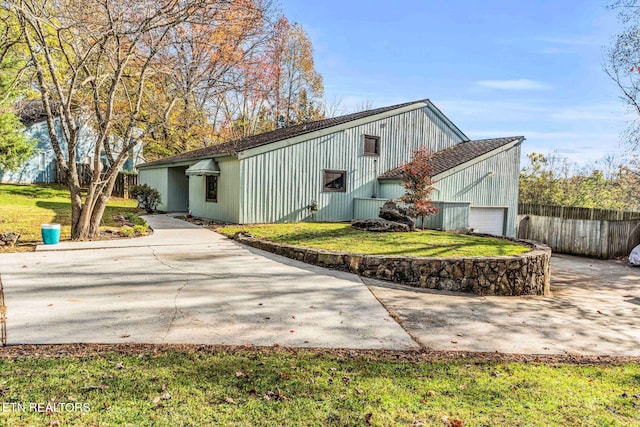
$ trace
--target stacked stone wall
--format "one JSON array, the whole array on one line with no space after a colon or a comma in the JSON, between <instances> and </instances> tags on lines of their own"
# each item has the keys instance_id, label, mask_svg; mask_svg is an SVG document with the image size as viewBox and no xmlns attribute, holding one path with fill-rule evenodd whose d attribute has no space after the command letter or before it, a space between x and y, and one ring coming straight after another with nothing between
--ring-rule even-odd
<instances>
[{"instance_id":1,"label":"stacked stone wall","mask_svg":"<svg viewBox=\"0 0 640 427\"><path fill-rule=\"evenodd\" d=\"M488 257L445 258L363 255L293 246L256 239L243 233L237 233L233 238L242 243L263 250L303 262L327 268L350 272L365 277L395 282L419 288L424 288L473 293L483 295L517 296L522 295L547 295L550 291L550 262L551 250L546 246L523 240L507 239L531 246L531 251L519 255Z\"/></svg>"}]
</instances>

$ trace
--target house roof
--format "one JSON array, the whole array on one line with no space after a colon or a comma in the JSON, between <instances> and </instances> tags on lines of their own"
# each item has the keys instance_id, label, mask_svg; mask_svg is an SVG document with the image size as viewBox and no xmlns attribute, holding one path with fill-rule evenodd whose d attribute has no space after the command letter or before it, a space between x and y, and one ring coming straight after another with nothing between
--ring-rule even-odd
<instances>
[{"instance_id":1,"label":"house roof","mask_svg":"<svg viewBox=\"0 0 640 427\"><path fill-rule=\"evenodd\" d=\"M521 142L525 138L522 136L509 137L468 141L460 143L444 150L434 153L432 160L432 164L434 171L434 176L461 165L481 156L489 153L515 141ZM403 173L402 171L403 167L401 166L379 175L378 179L400 179Z\"/></svg>"},{"instance_id":2,"label":"house roof","mask_svg":"<svg viewBox=\"0 0 640 427\"><path fill-rule=\"evenodd\" d=\"M21 122L27 127L39 122L46 120L46 113L41 99L32 99L19 101L14 105L15 113L19 117Z\"/></svg>"},{"instance_id":3,"label":"house roof","mask_svg":"<svg viewBox=\"0 0 640 427\"><path fill-rule=\"evenodd\" d=\"M370 110L355 113L283 128L237 140L214 145L200 149L183 153L155 161L149 162L139 166L144 167L176 162L193 160L223 154L231 154L250 149L270 144L302 135L340 125L356 120L370 117L379 114L421 103L431 104L428 99L425 99L416 101ZM443 114L438 111L441 116Z\"/></svg>"}]
</instances>

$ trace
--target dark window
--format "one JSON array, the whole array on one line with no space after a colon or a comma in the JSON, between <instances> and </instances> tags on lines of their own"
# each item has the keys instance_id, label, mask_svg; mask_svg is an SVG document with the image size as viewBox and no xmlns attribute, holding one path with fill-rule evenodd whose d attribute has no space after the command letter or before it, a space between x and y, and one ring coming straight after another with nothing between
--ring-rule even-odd
<instances>
[{"instance_id":1,"label":"dark window","mask_svg":"<svg viewBox=\"0 0 640 427\"><path fill-rule=\"evenodd\" d=\"M346 171L330 170L324 170L323 179L323 191L328 192L346 192Z\"/></svg>"},{"instance_id":2,"label":"dark window","mask_svg":"<svg viewBox=\"0 0 640 427\"><path fill-rule=\"evenodd\" d=\"M364 135L364 149L363 151L365 155L371 155L380 156L380 137L376 136Z\"/></svg>"},{"instance_id":3,"label":"dark window","mask_svg":"<svg viewBox=\"0 0 640 427\"><path fill-rule=\"evenodd\" d=\"M211 176L206 176L206 194L205 194L207 202L217 202L218 194L218 176L215 175Z\"/></svg>"}]
</instances>

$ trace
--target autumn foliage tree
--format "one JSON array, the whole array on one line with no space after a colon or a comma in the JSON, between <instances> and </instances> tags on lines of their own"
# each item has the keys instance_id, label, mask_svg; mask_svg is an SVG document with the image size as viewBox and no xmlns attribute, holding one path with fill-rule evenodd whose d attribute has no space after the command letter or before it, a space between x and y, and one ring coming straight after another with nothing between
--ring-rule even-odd
<instances>
[{"instance_id":1,"label":"autumn foliage tree","mask_svg":"<svg viewBox=\"0 0 640 427\"><path fill-rule=\"evenodd\" d=\"M244 58L244 62L232 72L238 85L237 90L226 92L221 99L218 111L220 124L218 136L221 141L232 140L279 128L324 119L324 105L322 101L324 90L321 75L316 71L313 56L313 46L308 36L302 27L296 23L291 24L285 17L281 16L275 21L263 43L249 55Z\"/></svg>"},{"instance_id":2,"label":"autumn foliage tree","mask_svg":"<svg viewBox=\"0 0 640 427\"><path fill-rule=\"evenodd\" d=\"M202 147L216 142L216 117L220 109L218 102L228 94L241 91L243 86L237 71L246 68L261 47L266 43L271 31L271 11L268 4L249 0L234 0L219 9L213 26L205 17L210 11L199 12L204 15L197 21L180 26L170 32L171 45L177 47L160 54L161 61L172 66L169 73L158 74L156 78L160 87L172 87L179 96L175 97L173 93L160 90L149 92L148 121L160 123L159 131L147 132L145 138L146 147L145 154L148 158L162 157Z\"/></svg>"},{"instance_id":3,"label":"autumn foliage tree","mask_svg":"<svg viewBox=\"0 0 640 427\"><path fill-rule=\"evenodd\" d=\"M623 160L619 160L612 156L607 156L594 164L580 167L571 163L567 159L552 153L547 155L536 153L529 153L527 157L530 162L521 169L519 183L519 203L525 203L607 209L634 210L640 209L640 177Z\"/></svg>"},{"instance_id":4,"label":"autumn foliage tree","mask_svg":"<svg viewBox=\"0 0 640 427\"><path fill-rule=\"evenodd\" d=\"M0 7L0 170L7 171L17 169L19 165L33 154L35 144L24 132L25 128L16 114L14 106L15 101L29 91L21 84L26 80L25 71L24 49L21 48L19 26L7 11Z\"/></svg>"},{"instance_id":5,"label":"autumn foliage tree","mask_svg":"<svg viewBox=\"0 0 640 427\"><path fill-rule=\"evenodd\" d=\"M431 197L434 187L435 181L431 178L434 174L433 161L433 154L429 151L428 147L422 146L413 151L412 160L402 167L402 184L405 189L405 194L401 197L401 201L409 205L413 210L416 216L421 218L424 227L424 219L438 212L438 208L434 207Z\"/></svg>"},{"instance_id":6,"label":"autumn foliage tree","mask_svg":"<svg viewBox=\"0 0 640 427\"><path fill-rule=\"evenodd\" d=\"M258 0L9 0L2 3L9 16L20 28L20 42L28 52L29 66L36 77L34 83L45 111L49 134L57 162L63 173L71 195L71 235L74 240L90 239L97 236L104 209L114 187L118 172L128 157L130 150L150 135L169 135L185 117L192 117L191 108L199 96L223 89L227 63L235 61L246 52L249 41L242 38L246 28L258 27L265 16L266 4ZM90 127L94 142L91 179L85 194L80 186L77 152L80 131L86 126ZM56 130L58 123L64 137L65 145ZM106 166L102 166L102 158L106 158Z\"/></svg>"}]
</instances>

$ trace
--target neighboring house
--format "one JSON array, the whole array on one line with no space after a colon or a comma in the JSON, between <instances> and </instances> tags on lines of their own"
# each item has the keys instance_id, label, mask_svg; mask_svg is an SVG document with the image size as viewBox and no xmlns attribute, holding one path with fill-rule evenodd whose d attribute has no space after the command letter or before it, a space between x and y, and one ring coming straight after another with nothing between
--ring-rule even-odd
<instances>
[{"instance_id":1,"label":"neighboring house","mask_svg":"<svg viewBox=\"0 0 640 427\"><path fill-rule=\"evenodd\" d=\"M0 183L55 183L55 168L56 160L50 138L46 121L46 116L40 100L31 100L20 103L17 109L17 113L26 128L24 132L36 142L36 149L33 156L25 162L15 171L0 171ZM80 129L76 151L77 161L81 163L92 165L93 161L95 142L95 136L90 128L85 126ZM132 152L122 170L135 171L135 164L143 162L142 153L142 146L140 143ZM66 141L58 117L55 121L57 135L61 145L61 149L67 160L68 158ZM107 164L104 158L102 163Z\"/></svg>"},{"instance_id":2,"label":"neighboring house","mask_svg":"<svg viewBox=\"0 0 640 427\"><path fill-rule=\"evenodd\" d=\"M375 218L385 199L398 198L404 193L399 167L411 160L413 150L425 144L434 154L436 189L432 196L441 209L439 213L425 222L426 227L446 230L471 227L477 231L512 236L516 234L516 221L521 137L516 137L471 141L441 112L427 99L284 128L236 141L216 145L139 165L139 181L159 190L162 197L161 211L190 211L194 216L241 224L310 221L348 221L355 218Z\"/></svg>"}]
</instances>

